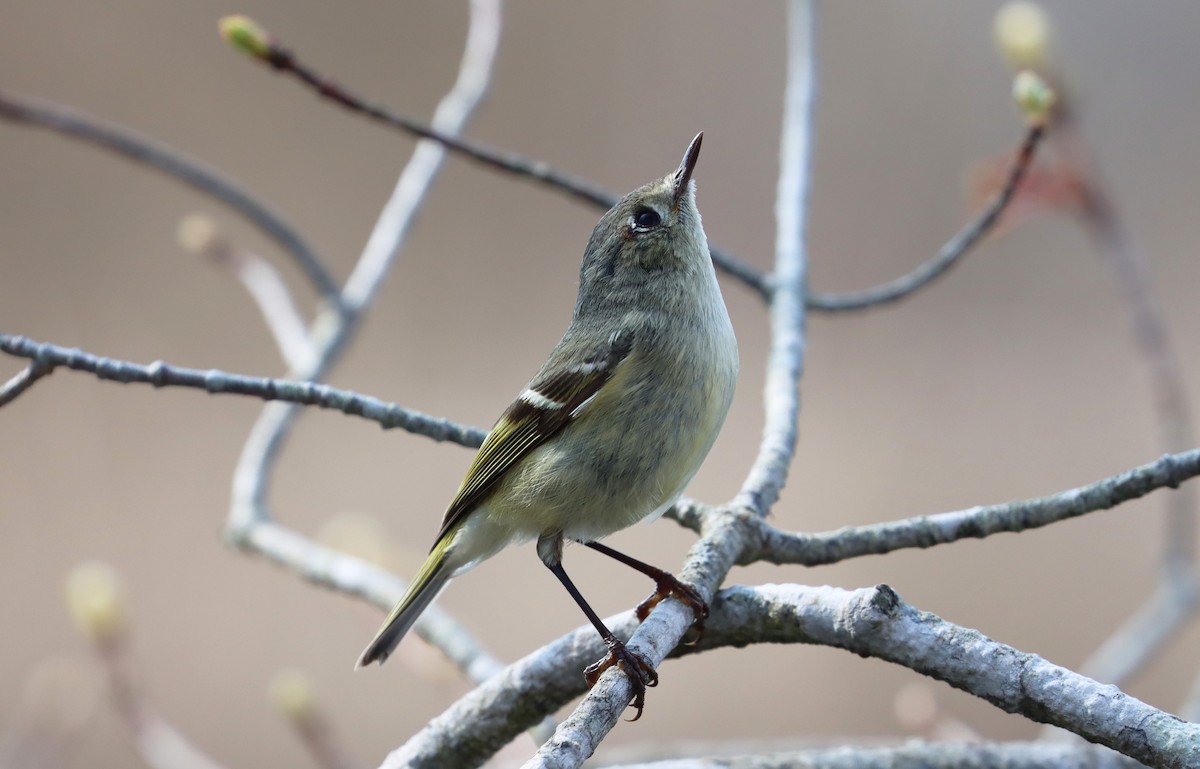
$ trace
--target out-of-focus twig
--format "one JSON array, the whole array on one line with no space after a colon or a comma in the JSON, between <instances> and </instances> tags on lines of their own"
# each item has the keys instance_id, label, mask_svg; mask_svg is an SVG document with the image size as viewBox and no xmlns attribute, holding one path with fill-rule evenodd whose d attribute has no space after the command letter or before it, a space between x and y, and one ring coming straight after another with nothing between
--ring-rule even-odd
<instances>
[{"instance_id":1,"label":"out-of-focus twig","mask_svg":"<svg viewBox=\"0 0 1200 769\"><path fill-rule=\"evenodd\" d=\"M1053 137L1050 147L1058 156L1057 173L1072 191L1070 212L1075 214L1112 272L1129 313L1134 343L1146 370L1151 392L1160 450L1175 454L1197 445L1192 423L1193 413L1177 354L1171 342L1161 305L1153 289L1148 259L1117 207L1088 140L1069 85L1051 17L1039 4L1024 1L1007 3L996 14L995 35L999 50L1014 67L1033 69L1053 84L1058 97L1050 114ZM1167 499L1167 522L1158 587L1141 608L1080 667L1083 673L1118 685L1143 667L1200 608L1197 592L1200 579L1196 564L1197 517L1200 497L1190 485Z\"/></svg>"},{"instance_id":2,"label":"out-of-focus twig","mask_svg":"<svg viewBox=\"0 0 1200 769\"><path fill-rule=\"evenodd\" d=\"M76 109L37 100L22 98L0 91L0 118L33 126L50 129L70 137L88 142L154 168L220 201L244 217L280 245L296 262L322 297L334 308L339 304L338 287L317 254L293 226L236 182L197 160L160 142Z\"/></svg>"},{"instance_id":3,"label":"out-of-focus twig","mask_svg":"<svg viewBox=\"0 0 1200 769\"><path fill-rule=\"evenodd\" d=\"M7 405L33 386L38 380L52 373L54 366L48 362L40 360L34 360L0 387L0 407Z\"/></svg>"},{"instance_id":4,"label":"out-of-focus twig","mask_svg":"<svg viewBox=\"0 0 1200 769\"><path fill-rule=\"evenodd\" d=\"M75 568L67 578L67 605L80 628L91 642L103 667L111 699L143 760L153 769L223 769L222 765L194 745L158 712L138 681L132 658L128 607L119 578L110 567L99 563L85 563Z\"/></svg>"},{"instance_id":5,"label":"out-of-focus twig","mask_svg":"<svg viewBox=\"0 0 1200 769\"><path fill-rule=\"evenodd\" d=\"M59 769L69 766L96 709L97 683L83 662L72 658L51 658L38 663L30 672L25 681L21 701L16 711L9 714L0 735L0 769Z\"/></svg>"},{"instance_id":6,"label":"out-of-focus twig","mask_svg":"<svg viewBox=\"0 0 1200 769\"><path fill-rule=\"evenodd\" d=\"M225 531L227 540L236 547L263 557L309 579L316 578L331 587L349 592L366 589L381 593L385 588L373 574L355 570L359 583L346 583L341 572L322 570L322 565L347 562L347 558L272 520L266 500L272 468L300 411L294 404L268 403L248 436L234 472L230 509ZM446 148L437 142L421 141L417 147L379 217L362 254L340 294L340 312L320 314L309 334L316 353L311 366L291 372L293 378L314 381L324 378L341 356L399 253L404 240L446 157ZM456 82L436 108L432 123L438 131L453 135L461 131L487 92L501 28L501 0L471 0L466 43ZM499 669L499 665L464 628L445 615L426 611L416 625L417 634L433 643L457 664L468 664L463 673L470 677Z\"/></svg>"},{"instance_id":7,"label":"out-of-focus twig","mask_svg":"<svg viewBox=\"0 0 1200 769\"><path fill-rule=\"evenodd\" d=\"M295 729L298 735L321 769L360 769L364 764L352 757L336 734L328 718L317 705L315 693L307 676L297 670L281 670L274 676L269 686L269 695L273 703Z\"/></svg>"},{"instance_id":8,"label":"out-of-focus twig","mask_svg":"<svg viewBox=\"0 0 1200 769\"><path fill-rule=\"evenodd\" d=\"M426 124L365 98L299 60L297 56L247 18L238 16L223 19L223 33L242 50L281 73L292 75L324 97L344 108L414 137L438 142L450 151L495 170L535 181L599 208L609 209L617 202L618 197L588 179L559 170L546 163L469 139L444 130L435 124ZM770 278L720 247L709 247L714 265L753 289L765 299L769 298L772 287Z\"/></svg>"},{"instance_id":9,"label":"out-of-focus twig","mask_svg":"<svg viewBox=\"0 0 1200 769\"><path fill-rule=\"evenodd\" d=\"M233 274L254 300L280 350L281 355L290 370L298 370L312 365L316 354L308 335L305 323L280 273L270 264L258 255L231 242L220 232L212 219L200 214L191 214L182 220L177 231L177 238L182 248Z\"/></svg>"}]
</instances>

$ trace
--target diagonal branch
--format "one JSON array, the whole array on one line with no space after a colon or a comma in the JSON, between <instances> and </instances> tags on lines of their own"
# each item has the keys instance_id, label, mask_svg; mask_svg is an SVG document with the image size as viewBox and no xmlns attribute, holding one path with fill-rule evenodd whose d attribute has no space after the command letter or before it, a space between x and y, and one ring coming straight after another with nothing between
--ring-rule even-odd
<instances>
[{"instance_id":1,"label":"diagonal branch","mask_svg":"<svg viewBox=\"0 0 1200 769\"><path fill-rule=\"evenodd\" d=\"M982 538L1002 532L1017 532L1037 528L1097 511L1112 508L1165 487L1174 489L1187 480L1200 475L1200 448L1178 454L1166 455L1155 461L1093 483L1044 497L865 526L851 527L815 534L781 532L760 520L756 522L755 546L744 553L742 563L764 561L779 564L823 565L866 555L877 555L910 548L925 548L969 538Z\"/></svg>"},{"instance_id":2,"label":"diagonal branch","mask_svg":"<svg viewBox=\"0 0 1200 769\"><path fill-rule=\"evenodd\" d=\"M53 372L55 366L44 360L35 359L22 370L0 386L0 408L14 400L34 385L37 381Z\"/></svg>"},{"instance_id":3,"label":"diagonal branch","mask_svg":"<svg viewBox=\"0 0 1200 769\"><path fill-rule=\"evenodd\" d=\"M316 353L310 366L292 373L299 379L318 380L327 375L351 341L365 310L370 306L391 267L446 157L444 146L431 142L420 142L396 184L341 295L341 313L322 313L309 333ZM234 472L230 508L225 531L227 541L243 550L260 556L304 576L313 560L324 562L339 554L271 520L266 500L270 472L300 411L296 405L271 403L261 413L245 443ZM487 92L501 29L502 0L471 0L466 43L455 83L436 108L432 125L452 135L462 130ZM489 673L499 666L462 626L443 615L425 613L416 625L416 632L453 660L470 678L473 670ZM475 660L474 668L466 668L463 660ZM340 574L332 574L341 590ZM482 433L472 433L472 439L482 439Z\"/></svg>"},{"instance_id":4,"label":"diagonal branch","mask_svg":"<svg viewBox=\"0 0 1200 769\"><path fill-rule=\"evenodd\" d=\"M429 125L362 97L303 62L291 51L252 26L256 45L238 47L279 72L294 76L321 96L352 112L363 115L386 126L417 138L438 142L447 150L499 172L506 173L532 180L606 211L618 201L618 196L586 178L559 170L546 163L463 137L434 125ZM711 257L716 266L753 289L764 299L769 299L772 289L770 279L726 250L710 246Z\"/></svg>"},{"instance_id":5,"label":"diagonal branch","mask_svg":"<svg viewBox=\"0 0 1200 769\"><path fill-rule=\"evenodd\" d=\"M292 257L324 299L334 307L338 307L338 288L317 254L293 226L236 182L188 155L127 128L106 122L83 111L46 102L23 98L0 92L0 118L52 130L73 138L88 142L154 168L218 200L243 216L277 243Z\"/></svg>"},{"instance_id":6,"label":"diagonal branch","mask_svg":"<svg viewBox=\"0 0 1200 769\"><path fill-rule=\"evenodd\" d=\"M992 230L1012 198L1031 163L1037 147L1045 133L1044 125L1038 123L1030 126L1018 151L1005 183L990 203L970 222L944 245L937 254L907 274L874 288L844 293L809 293L807 299L810 309L831 312L840 312L872 308L900 300L927 286L947 272Z\"/></svg>"},{"instance_id":7,"label":"diagonal branch","mask_svg":"<svg viewBox=\"0 0 1200 769\"><path fill-rule=\"evenodd\" d=\"M83 351L38 342L19 336L0 334L0 351L34 361L27 370L36 368L43 376L59 366L92 374L100 379L128 384L147 384L157 387L173 386L200 389L212 394L238 394L274 401L334 410L376 422L385 429L398 428L439 441L448 441L470 447L478 447L482 442L485 431L401 407L372 397L311 382L247 376L228 373L213 369L204 370L173 366L159 361L145 365L95 355Z\"/></svg>"}]
</instances>

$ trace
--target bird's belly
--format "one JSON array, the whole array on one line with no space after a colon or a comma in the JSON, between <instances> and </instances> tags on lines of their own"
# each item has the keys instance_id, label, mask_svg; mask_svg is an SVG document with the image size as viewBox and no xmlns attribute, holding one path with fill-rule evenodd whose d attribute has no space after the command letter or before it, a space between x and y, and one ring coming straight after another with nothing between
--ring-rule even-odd
<instances>
[{"instance_id":1,"label":"bird's belly","mask_svg":"<svg viewBox=\"0 0 1200 769\"><path fill-rule=\"evenodd\" d=\"M617 408L603 410L604 418L591 419L586 412L560 436L535 450L501 482L505 490L493 496L488 513L506 521L520 521L522 539L558 531L568 538L585 541L598 539L663 511L677 499L697 471L718 430L725 409L700 408L680 412L671 420L662 416L679 411L654 400L675 394L655 392Z\"/></svg>"}]
</instances>

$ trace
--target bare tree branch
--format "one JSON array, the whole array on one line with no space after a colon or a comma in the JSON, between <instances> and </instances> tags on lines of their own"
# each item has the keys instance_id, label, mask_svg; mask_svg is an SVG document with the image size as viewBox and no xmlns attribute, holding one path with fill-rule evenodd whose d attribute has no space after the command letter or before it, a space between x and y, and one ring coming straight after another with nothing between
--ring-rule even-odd
<instances>
[{"instance_id":1,"label":"bare tree branch","mask_svg":"<svg viewBox=\"0 0 1200 769\"><path fill-rule=\"evenodd\" d=\"M601 764L612 769L895 769L899 767L920 767L924 769L1132 769L1139 764L1102 746L1049 744L1042 742L1007 743L943 742L934 743L917 741L891 747L841 747L784 752L672 759L632 764Z\"/></svg>"},{"instance_id":2,"label":"bare tree branch","mask_svg":"<svg viewBox=\"0 0 1200 769\"><path fill-rule=\"evenodd\" d=\"M722 647L762 643L798 643L830 646L896 663L984 699L1003 710L1062 727L1155 767L1195 766L1200 759L1200 726L1157 710L1110 687L904 604L891 588L881 586L850 591L826 586L767 585L725 588L716 595L705 634L698 645L677 647L672 656L684 656ZM385 760L383 767L444 767L451 769L477 766L545 712L551 712L585 689L579 667L603 648L589 627L582 627L515 663L456 702ZM634 626L631 611L605 621L621 636ZM460 726L471 723L468 735Z\"/></svg>"},{"instance_id":3,"label":"bare tree branch","mask_svg":"<svg viewBox=\"0 0 1200 769\"><path fill-rule=\"evenodd\" d=\"M42 378L52 373L54 366L43 360L35 359L20 372L12 377L0 387L0 408L14 400L26 391Z\"/></svg>"},{"instance_id":4,"label":"bare tree branch","mask_svg":"<svg viewBox=\"0 0 1200 769\"><path fill-rule=\"evenodd\" d=\"M271 264L258 255L231 242L219 231L215 222L202 214L192 214L182 220L177 231L180 244L185 250L203 257L209 262L235 276L255 302L289 369L298 370L311 366L315 361L316 351L308 335L305 323L282 276Z\"/></svg>"},{"instance_id":5,"label":"bare tree branch","mask_svg":"<svg viewBox=\"0 0 1200 769\"><path fill-rule=\"evenodd\" d=\"M1163 577L1147 599L1078 669L1081 674L1099 680L1119 685L1147 664L1195 615L1200 605L1200 588L1192 575L1181 575L1171 578Z\"/></svg>"},{"instance_id":6,"label":"bare tree branch","mask_svg":"<svg viewBox=\"0 0 1200 769\"><path fill-rule=\"evenodd\" d=\"M1004 185L989 204L970 222L944 245L935 256L922 263L911 272L882 285L865 290L842 293L808 293L807 300L810 309L832 312L841 312L871 308L898 301L927 286L947 272L981 240L995 225L1013 197L1033 158L1036 148L1044 134L1044 125L1036 124L1029 128L1020 147Z\"/></svg>"},{"instance_id":7,"label":"bare tree branch","mask_svg":"<svg viewBox=\"0 0 1200 769\"><path fill-rule=\"evenodd\" d=\"M294 260L324 299L333 307L339 306L338 288L319 257L293 226L237 183L219 172L175 149L123 127L103 121L80 110L45 102L17 97L0 92L0 118L37 127L50 129L67 136L88 142L159 170L223 203L244 217L280 245Z\"/></svg>"},{"instance_id":8,"label":"bare tree branch","mask_svg":"<svg viewBox=\"0 0 1200 769\"><path fill-rule=\"evenodd\" d=\"M925 548L968 538L983 538L1000 532L1019 532L1113 507L1165 487L1174 488L1184 481L1200 475L1200 448L1183 453L1165 456L1155 461L1087 485L1039 498L857 527L847 527L829 532L814 534L780 532L762 521L756 521L755 546L744 554L741 563L764 561L780 564L822 565L865 555L876 555L909 548Z\"/></svg>"},{"instance_id":9,"label":"bare tree branch","mask_svg":"<svg viewBox=\"0 0 1200 769\"><path fill-rule=\"evenodd\" d=\"M1070 163L1085 179L1083 223L1112 272L1128 309L1135 346L1144 364L1151 391L1159 443L1162 451L1177 452L1196 444L1192 423L1192 411L1178 357L1172 344L1160 304L1153 288L1147 256L1117 211L1077 122L1067 119L1057 146L1071 157ZM1190 486L1166 501L1166 524L1159 586L1143 607L1084 663L1081 670L1102 680L1118 684L1155 656L1177 631L1198 611L1196 553L1198 495Z\"/></svg>"},{"instance_id":10,"label":"bare tree branch","mask_svg":"<svg viewBox=\"0 0 1200 769\"><path fill-rule=\"evenodd\" d=\"M160 361L145 365L99 356L77 349L36 342L21 336L0 334L0 351L34 361L26 370L36 367L42 377L59 366L95 375L99 379L127 384L148 384L157 387L173 386L200 389L212 394L233 394L339 411L373 421L385 429L397 428L439 441L447 441L478 448L487 432L458 424L443 418L430 416L367 396L317 383L231 374L214 369L204 370L173 366ZM33 381L37 378L19 374L13 381L22 378ZM11 381L0 393L9 392ZM4 405L12 397L0 400L0 406Z\"/></svg>"},{"instance_id":11,"label":"bare tree branch","mask_svg":"<svg viewBox=\"0 0 1200 769\"><path fill-rule=\"evenodd\" d=\"M836 588L781 585L723 589L720 604L722 624L732 622L744 643L790 636L893 662L979 697L1008 712L1060 727L1154 767L1200 766L1200 726L1151 707L1110 685L1104 685L1032 655L993 641L975 630L958 626L904 604L896 593L885 585L851 592ZM680 655L704 649L703 638L697 648L683 647ZM721 639L739 645L738 639Z\"/></svg>"},{"instance_id":12,"label":"bare tree branch","mask_svg":"<svg viewBox=\"0 0 1200 769\"><path fill-rule=\"evenodd\" d=\"M814 4L795 0L789 4L789 49L775 216L777 221L775 287L770 306L770 346L764 391L765 414L763 436L757 458L734 503L764 516L776 501L787 477L798 435L799 385L806 351L804 298L807 287L807 226L816 88Z\"/></svg>"}]
</instances>

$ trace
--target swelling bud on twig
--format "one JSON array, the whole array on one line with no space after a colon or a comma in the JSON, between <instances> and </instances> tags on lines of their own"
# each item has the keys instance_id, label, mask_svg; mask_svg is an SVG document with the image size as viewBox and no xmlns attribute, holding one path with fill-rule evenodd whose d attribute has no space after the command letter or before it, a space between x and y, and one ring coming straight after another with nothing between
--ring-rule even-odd
<instances>
[{"instance_id":1,"label":"swelling bud on twig","mask_svg":"<svg viewBox=\"0 0 1200 769\"><path fill-rule=\"evenodd\" d=\"M1049 57L1051 47L1052 29L1048 16L1041 6L1027 0L1016 0L1001 7L995 16L994 25L994 37L997 48L1013 69L1040 69L1045 65Z\"/></svg>"},{"instance_id":2,"label":"swelling bud on twig","mask_svg":"<svg viewBox=\"0 0 1200 769\"><path fill-rule=\"evenodd\" d=\"M308 718L315 712L315 693L309 677L302 672L294 669L285 669L277 672L270 681L268 688L268 696L273 705L289 720L298 721Z\"/></svg>"},{"instance_id":3,"label":"swelling bud on twig","mask_svg":"<svg viewBox=\"0 0 1200 769\"><path fill-rule=\"evenodd\" d=\"M1023 70L1016 75L1013 84L1013 97L1023 114L1031 125L1044 125L1054 107L1056 99L1054 92L1038 74L1030 70Z\"/></svg>"},{"instance_id":4,"label":"swelling bud on twig","mask_svg":"<svg viewBox=\"0 0 1200 769\"><path fill-rule=\"evenodd\" d=\"M223 39L235 48L257 58L268 58L271 47L271 38L257 23L248 17L241 15L232 15L221 18L218 23L219 30Z\"/></svg>"},{"instance_id":5,"label":"swelling bud on twig","mask_svg":"<svg viewBox=\"0 0 1200 769\"><path fill-rule=\"evenodd\" d=\"M127 609L124 595L119 576L111 566L100 562L86 562L77 566L69 573L66 583L66 597L68 608L72 617L84 633L94 642L106 642L114 639L122 633L126 625Z\"/></svg>"}]
</instances>

